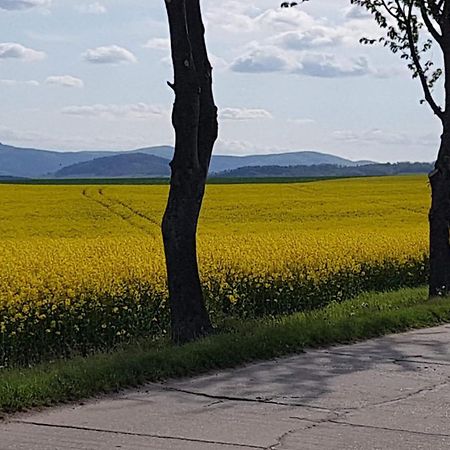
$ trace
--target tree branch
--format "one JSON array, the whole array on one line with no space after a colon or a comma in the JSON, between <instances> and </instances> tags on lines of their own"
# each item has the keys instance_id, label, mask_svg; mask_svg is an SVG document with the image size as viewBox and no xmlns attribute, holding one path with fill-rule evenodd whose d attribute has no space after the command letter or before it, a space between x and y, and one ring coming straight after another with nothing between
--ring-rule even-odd
<instances>
[{"instance_id":1,"label":"tree branch","mask_svg":"<svg viewBox=\"0 0 450 450\"><path fill-rule=\"evenodd\" d=\"M409 3L408 16L404 10L403 13L403 17L406 29L409 48L411 53L411 56L422 86L425 98L425 99L433 111L436 116L438 116L442 121L444 117L444 113L435 101L428 85L428 81L422 66L419 55L417 50L413 32L411 25L412 17L413 2ZM399 0L395 0L399 7Z\"/></svg>"},{"instance_id":2,"label":"tree branch","mask_svg":"<svg viewBox=\"0 0 450 450\"><path fill-rule=\"evenodd\" d=\"M438 3L437 4L435 0L426 0L428 4L428 6L435 20L438 21L438 19L440 15L440 7L442 6L442 2Z\"/></svg>"},{"instance_id":3,"label":"tree branch","mask_svg":"<svg viewBox=\"0 0 450 450\"><path fill-rule=\"evenodd\" d=\"M443 44L443 37L438 31L433 24L428 14L428 13L427 9L425 5L425 1L421 1L420 4L421 15L426 26L429 32L442 48Z\"/></svg>"},{"instance_id":4,"label":"tree branch","mask_svg":"<svg viewBox=\"0 0 450 450\"><path fill-rule=\"evenodd\" d=\"M399 19L399 15L394 12L385 1L386 0L381 0L381 2L385 9L393 18L397 20Z\"/></svg>"}]
</instances>

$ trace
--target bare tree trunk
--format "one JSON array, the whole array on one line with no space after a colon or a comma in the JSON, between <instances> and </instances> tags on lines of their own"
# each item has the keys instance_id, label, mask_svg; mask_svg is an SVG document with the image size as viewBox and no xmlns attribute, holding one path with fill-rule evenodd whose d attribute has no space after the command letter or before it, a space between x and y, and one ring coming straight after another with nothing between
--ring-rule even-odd
<instances>
[{"instance_id":1,"label":"bare tree trunk","mask_svg":"<svg viewBox=\"0 0 450 450\"><path fill-rule=\"evenodd\" d=\"M198 269L196 242L197 228L213 146L217 138L217 109L214 103L212 88L211 66L208 60L199 0L165 0L169 20L175 81L171 86L176 94L172 117L176 137L174 158L171 163L172 173L169 197L162 227L168 277L171 317L172 339L178 343L188 342L208 334L213 330L204 302Z\"/></svg>"},{"instance_id":2,"label":"bare tree trunk","mask_svg":"<svg viewBox=\"0 0 450 450\"><path fill-rule=\"evenodd\" d=\"M429 215L430 231L430 275L429 292L430 296L440 296L450 294L450 243L449 239L450 215L450 126L444 123L444 130L441 140L441 145L434 171L429 176L432 193L432 203Z\"/></svg>"}]
</instances>

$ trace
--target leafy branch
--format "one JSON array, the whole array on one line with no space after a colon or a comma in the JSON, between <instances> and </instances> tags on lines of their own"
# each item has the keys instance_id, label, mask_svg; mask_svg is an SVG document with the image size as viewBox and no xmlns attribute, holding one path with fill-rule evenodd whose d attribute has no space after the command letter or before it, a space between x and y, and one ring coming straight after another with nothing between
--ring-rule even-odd
<instances>
[{"instance_id":1,"label":"leafy branch","mask_svg":"<svg viewBox=\"0 0 450 450\"><path fill-rule=\"evenodd\" d=\"M370 45L378 43L386 47L394 54L399 54L401 59L406 61L408 67L412 72L412 76L420 80L424 95L424 99L421 103L427 102L434 112L442 121L446 115L449 108L443 109L436 101L433 95L433 89L444 73L441 67L436 68L431 55L432 46L437 43L441 49L450 48L450 25L448 13L448 3L444 0L351 0L351 3L366 8L373 16L380 28L385 30L385 35L377 39L364 37L359 41L363 44Z\"/></svg>"}]
</instances>

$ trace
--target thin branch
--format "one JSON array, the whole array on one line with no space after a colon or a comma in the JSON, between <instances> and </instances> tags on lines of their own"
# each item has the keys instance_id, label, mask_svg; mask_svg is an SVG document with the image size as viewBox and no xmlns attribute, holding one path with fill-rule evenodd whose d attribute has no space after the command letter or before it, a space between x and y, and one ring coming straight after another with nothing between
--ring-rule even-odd
<instances>
[{"instance_id":1,"label":"thin branch","mask_svg":"<svg viewBox=\"0 0 450 450\"><path fill-rule=\"evenodd\" d=\"M428 6L436 21L440 14L440 8L439 4L436 3L435 0L426 0L428 4Z\"/></svg>"},{"instance_id":2,"label":"thin branch","mask_svg":"<svg viewBox=\"0 0 450 450\"><path fill-rule=\"evenodd\" d=\"M386 10L394 19L398 20L399 17L398 14L395 13L393 9L391 9L387 3L386 4L385 0L381 0L381 2Z\"/></svg>"},{"instance_id":3,"label":"thin branch","mask_svg":"<svg viewBox=\"0 0 450 450\"><path fill-rule=\"evenodd\" d=\"M424 1L420 1L420 8L422 17L425 24L429 32L442 48L443 44L443 37L438 31L433 24L428 14L428 12Z\"/></svg>"},{"instance_id":4,"label":"thin branch","mask_svg":"<svg viewBox=\"0 0 450 450\"><path fill-rule=\"evenodd\" d=\"M424 93L425 99L430 106L436 116L437 115L442 121L444 118L444 113L435 101L428 85L428 81L424 71L417 51L412 28L411 29L412 14L413 2L411 2L409 6L408 14L407 16L405 11L403 19L405 23L409 47L410 48L411 56L421 83ZM396 3L399 4L399 0L396 0Z\"/></svg>"}]
</instances>

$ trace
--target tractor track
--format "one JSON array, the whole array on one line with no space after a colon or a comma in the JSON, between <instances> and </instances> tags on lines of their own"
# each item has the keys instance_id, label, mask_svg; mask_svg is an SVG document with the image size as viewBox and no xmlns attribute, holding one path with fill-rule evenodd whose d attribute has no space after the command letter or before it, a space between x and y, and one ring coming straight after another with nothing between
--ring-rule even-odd
<instances>
[{"instance_id":1,"label":"tractor track","mask_svg":"<svg viewBox=\"0 0 450 450\"><path fill-rule=\"evenodd\" d=\"M149 231L148 227L150 223L152 229L155 225L159 228L160 224L154 219L135 209L123 201L109 197L105 194L102 188L99 188L95 194L91 194L85 187L82 192L82 196L89 200L94 202L112 214L121 219L134 228L137 228L145 232ZM142 224L134 222L131 218L136 218L140 220ZM124 209L126 211L120 211L120 209Z\"/></svg>"}]
</instances>

